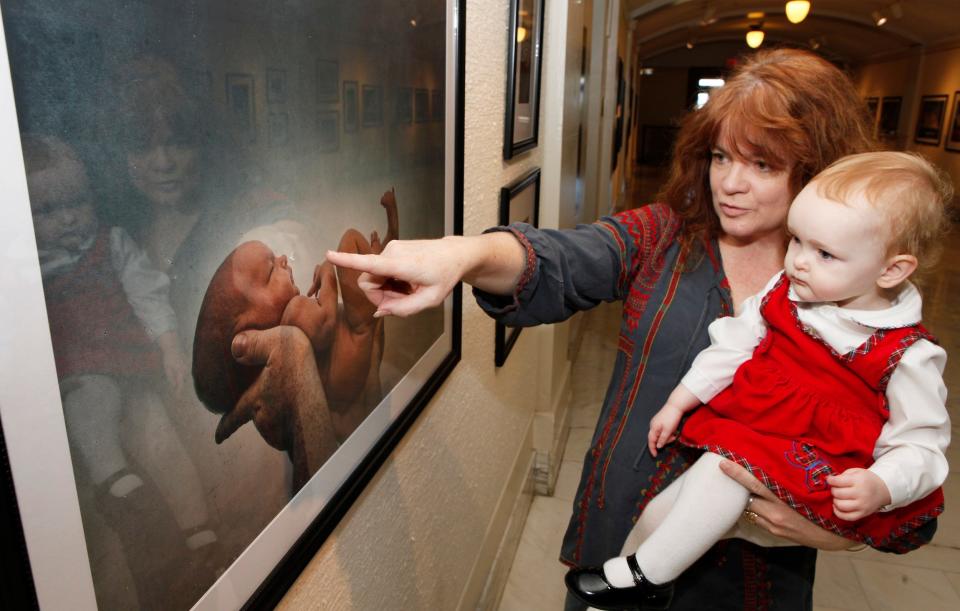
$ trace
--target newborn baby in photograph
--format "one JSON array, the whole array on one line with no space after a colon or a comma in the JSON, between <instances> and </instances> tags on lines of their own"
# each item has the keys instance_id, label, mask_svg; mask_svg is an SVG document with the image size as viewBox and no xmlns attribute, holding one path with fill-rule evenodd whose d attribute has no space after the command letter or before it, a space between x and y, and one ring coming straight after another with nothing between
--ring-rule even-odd
<instances>
[{"instance_id":1,"label":"newborn baby in photograph","mask_svg":"<svg viewBox=\"0 0 960 611\"><path fill-rule=\"evenodd\" d=\"M249 329L265 329L280 325L290 325L301 329L309 339L314 350L336 437L341 443L380 401L379 367L383 352L383 321L372 316L376 310L358 286L359 271L335 268L329 261L316 266L311 286L304 296L293 281L293 271L286 255L278 256L262 242L248 241L235 248L221 264L211 279L203 299L194 336L192 373L198 398L213 412L227 415L256 378L262 368L238 364L231 354L231 343L236 334ZM382 241L375 230L369 240L356 229L348 229L342 236L337 250L361 254L379 254L387 243L398 237L398 218L395 195L392 189L383 194L380 203L386 210L388 229ZM217 429L216 440L220 444L229 434Z\"/></svg>"}]
</instances>

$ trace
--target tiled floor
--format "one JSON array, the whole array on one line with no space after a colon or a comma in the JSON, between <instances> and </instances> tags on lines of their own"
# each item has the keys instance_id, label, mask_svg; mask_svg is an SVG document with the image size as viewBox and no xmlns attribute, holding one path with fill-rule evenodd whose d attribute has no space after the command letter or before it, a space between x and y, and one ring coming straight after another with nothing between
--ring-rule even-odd
<instances>
[{"instance_id":1,"label":"tiled floor","mask_svg":"<svg viewBox=\"0 0 960 611\"><path fill-rule=\"evenodd\" d=\"M577 481L612 368L620 310L617 304L602 305L586 315L583 343L573 372L572 425L553 497L535 496L499 609L503 611L557 611L563 608L565 568L557 561L561 539L571 512ZM867 550L855 553L820 553L814 595L815 611L960 610L960 441L950 447L951 474L945 486L947 512L940 519L939 530L932 544L906 555L898 556ZM952 417L954 439L960 439L960 308L955 307L960 300L960 226L948 238L941 264L924 285L925 322L951 356L945 375L949 391L948 406Z\"/></svg>"}]
</instances>

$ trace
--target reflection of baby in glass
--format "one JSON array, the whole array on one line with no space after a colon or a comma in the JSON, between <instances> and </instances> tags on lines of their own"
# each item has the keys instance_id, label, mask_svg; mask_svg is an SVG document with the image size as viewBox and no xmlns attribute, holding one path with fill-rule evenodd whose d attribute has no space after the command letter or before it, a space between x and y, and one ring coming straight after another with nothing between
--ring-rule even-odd
<instances>
[{"instance_id":1,"label":"reflection of baby in glass","mask_svg":"<svg viewBox=\"0 0 960 611\"><path fill-rule=\"evenodd\" d=\"M215 533L206 526L207 511L200 492L198 476L175 432L161 400L163 374L178 393L188 372L176 335L176 319L167 297L169 278L151 266L147 257L123 228L100 226L94 211L93 198L84 164L71 147L55 137L26 135L22 141L48 317L69 440L81 473L93 482L98 510L120 537L130 559L142 556L144 544L159 552L156 542L166 539L165 547L185 544L194 550L217 541ZM129 417L141 424L134 433L150 442L136 446L135 460L152 475L148 479L127 457L122 440L122 422ZM132 515L151 515L150 528L127 528ZM157 566L134 567L130 569L145 579L156 578ZM176 482L165 476L171 472L179 474ZM152 544L146 531L157 533Z\"/></svg>"},{"instance_id":2,"label":"reflection of baby in glass","mask_svg":"<svg viewBox=\"0 0 960 611\"><path fill-rule=\"evenodd\" d=\"M209 409L225 416L217 432L217 443L225 439L224 423L244 392L259 374L261 369L238 364L231 355L231 341L236 334L247 329L265 329L280 325L292 325L304 331L313 347L336 438L341 442L356 428L380 399L379 366L383 351L383 321L373 317L376 309L358 286L359 271L337 270L328 261L316 266L310 289L303 295L294 283L292 270L285 255L277 256L264 243L252 241L241 244L228 255L211 279L199 313L193 347L193 377L198 396ZM356 229L348 229L341 238L338 250L360 254L379 253L387 243L398 237L398 218L393 190L382 195L381 204L386 210L389 230L382 242L375 231L368 240ZM338 302L338 276L343 305Z\"/></svg>"}]
</instances>

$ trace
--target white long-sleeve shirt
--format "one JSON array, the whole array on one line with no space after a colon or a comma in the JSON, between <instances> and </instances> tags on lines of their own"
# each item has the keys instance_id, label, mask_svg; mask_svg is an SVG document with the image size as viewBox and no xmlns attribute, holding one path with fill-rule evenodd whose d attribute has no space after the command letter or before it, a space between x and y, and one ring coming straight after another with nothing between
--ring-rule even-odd
<instances>
[{"instance_id":1,"label":"white long-sleeve shirt","mask_svg":"<svg viewBox=\"0 0 960 611\"><path fill-rule=\"evenodd\" d=\"M912 344L904 353L889 381L886 391L889 416L875 444L873 455L875 462L868 468L882 479L890 491L892 502L881 511L887 511L906 505L929 494L944 482L949 472L945 452L950 440L950 421L945 405L947 391L942 376L946 360L946 352L934 343L921 339ZM778 272L760 293L745 300L740 315L717 319L708 327L712 345L699 354L681 383L703 403L707 403L731 383L738 367L751 358L754 349L766 334L767 326L760 312L761 301L781 277ZM838 307L835 303L811 303L799 301L791 286L787 298L796 303L799 320L812 329L838 353L845 354L860 346L878 329L892 329L916 324L921 320L922 300L916 288L907 281L889 308L881 310L856 310Z\"/></svg>"}]
</instances>

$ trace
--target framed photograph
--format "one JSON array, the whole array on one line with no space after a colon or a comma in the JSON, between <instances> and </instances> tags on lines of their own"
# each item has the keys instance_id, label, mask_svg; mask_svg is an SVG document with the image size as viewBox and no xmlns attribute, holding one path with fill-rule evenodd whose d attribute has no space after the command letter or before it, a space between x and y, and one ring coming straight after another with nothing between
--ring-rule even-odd
<instances>
[{"instance_id":1,"label":"framed photograph","mask_svg":"<svg viewBox=\"0 0 960 611\"><path fill-rule=\"evenodd\" d=\"M424 88L416 88L414 94L415 122L420 123L426 122L430 119L429 100L429 91Z\"/></svg>"},{"instance_id":2,"label":"framed photograph","mask_svg":"<svg viewBox=\"0 0 960 611\"><path fill-rule=\"evenodd\" d=\"M271 68L266 69L266 84L267 102L270 104L281 104L286 103L287 99L286 70Z\"/></svg>"},{"instance_id":3,"label":"framed photograph","mask_svg":"<svg viewBox=\"0 0 960 611\"><path fill-rule=\"evenodd\" d=\"M268 137L270 146L275 148L285 146L289 140L289 126L288 113L284 112L271 112L268 119L269 131Z\"/></svg>"},{"instance_id":4,"label":"framed photograph","mask_svg":"<svg viewBox=\"0 0 960 611\"><path fill-rule=\"evenodd\" d=\"M353 132L357 131L359 123L359 112L358 85L356 81L343 81L343 96L344 132Z\"/></svg>"},{"instance_id":5,"label":"framed photograph","mask_svg":"<svg viewBox=\"0 0 960 611\"><path fill-rule=\"evenodd\" d=\"M255 131L254 78L251 74L229 73L225 76L226 88L226 96L227 110L232 128L242 135L245 141L252 143L255 139Z\"/></svg>"},{"instance_id":6,"label":"framed photograph","mask_svg":"<svg viewBox=\"0 0 960 611\"><path fill-rule=\"evenodd\" d=\"M442 121L444 113L442 91L435 89L431 90L431 121Z\"/></svg>"},{"instance_id":7,"label":"framed photograph","mask_svg":"<svg viewBox=\"0 0 960 611\"><path fill-rule=\"evenodd\" d=\"M876 136L878 113L880 101L879 97L868 97L863 99L866 106L867 112L873 132L874 136Z\"/></svg>"},{"instance_id":8,"label":"framed photograph","mask_svg":"<svg viewBox=\"0 0 960 611\"><path fill-rule=\"evenodd\" d=\"M382 125L382 90L380 86L364 84L362 88L362 123L364 127L370 127Z\"/></svg>"},{"instance_id":9,"label":"framed photograph","mask_svg":"<svg viewBox=\"0 0 960 611\"><path fill-rule=\"evenodd\" d=\"M339 523L373 478L460 358L460 290L435 308L406 319L377 319L352 278L322 265L327 248L374 253L395 237L431 239L463 232L464 1L423 0L417 10L431 26L412 39L407 31L385 30L377 45L355 45L355 34L369 26L365 11L330 12L316 3L294 3L275 16L255 0L215 4L203 11L168 11L163 0L145 0L149 10L117 13L109 2L85 7L84 36L60 35L77 29L75 8L58 0L3 0L0 83L0 151L4 204L0 241L8 246L0 274L0 316L6 317L0 352L0 508L4 530L0 587L5 609L272 609ZM413 157L406 139L356 138L351 147L340 146L341 121L381 118L380 90L400 86L381 68L388 65L398 74L418 73L444 91L452 111L417 141L440 155ZM367 87L354 118L344 106L318 107L314 100L339 97L338 65L385 76L379 87ZM255 333L270 346L269 367L237 363L230 345L236 333ZM251 72L214 73L218 87L191 87L200 66L264 66L263 94ZM307 23L326 23L328 57L318 66ZM388 23L406 23L410 18L404 3L380 2L377 15ZM235 126L263 127L264 136L238 148ZM296 81L277 79L267 66L303 66ZM35 233L53 214L71 219L57 231ZM170 213L190 210L188 223L174 226ZM284 141L298 143L297 154L277 154ZM167 169L161 178L146 171L160 160ZM78 64L92 67L83 80L72 78ZM153 32L148 55L141 44L143 31ZM358 320L371 331L352 337ZM278 95L287 97L282 107L266 103ZM351 337L349 351L332 337ZM65 81L77 91L62 95Z\"/></svg>"},{"instance_id":10,"label":"framed photograph","mask_svg":"<svg viewBox=\"0 0 960 611\"><path fill-rule=\"evenodd\" d=\"M319 59L316 63L316 98L318 103L333 103L338 101L339 97L339 65L337 61L328 59Z\"/></svg>"},{"instance_id":11,"label":"framed photograph","mask_svg":"<svg viewBox=\"0 0 960 611\"><path fill-rule=\"evenodd\" d=\"M878 126L878 137L888 140L896 139L899 131L899 124L902 101L901 97L898 96L894 97L882 97L880 105L880 112Z\"/></svg>"},{"instance_id":12,"label":"framed photograph","mask_svg":"<svg viewBox=\"0 0 960 611\"><path fill-rule=\"evenodd\" d=\"M336 152L339 148L339 111L320 111L317 113L316 130L316 134L318 146L318 150L324 152Z\"/></svg>"},{"instance_id":13,"label":"framed photograph","mask_svg":"<svg viewBox=\"0 0 960 611\"><path fill-rule=\"evenodd\" d=\"M945 146L946 150L954 152L960 152L960 111L960 91L954 92L954 99L950 121L947 127L946 141Z\"/></svg>"},{"instance_id":14,"label":"framed photograph","mask_svg":"<svg viewBox=\"0 0 960 611\"><path fill-rule=\"evenodd\" d=\"M499 225L507 225L517 222L524 222L538 228L539 218L540 180L540 169L536 168L515 182L501 189L499 215ZM521 331L519 327L509 328L498 322L495 326L495 365L499 367L503 366Z\"/></svg>"},{"instance_id":15,"label":"framed photograph","mask_svg":"<svg viewBox=\"0 0 960 611\"><path fill-rule=\"evenodd\" d=\"M507 47L506 107L503 158L510 159L522 152L536 147L538 142L539 103L541 68L541 43L543 24L543 0L510 0L510 10Z\"/></svg>"},{"instance_id":16,"label":"framed photograph","mask_svg":"<svg viewBox=\"0 0 960 611\"><path fill-rule=\"evenodd\" d=\"M921 97L915 132L915 142L939 147L948 99L948 95L929 95Z\"/></svg>"},{"instance_id":17,"label":"framed photograph","mask_svg":"<svg viewBox=\"0 0 960 611\"><path fill-rule=\"evenodd\" d=\"M409 124L412 122L413 114L412 89L409 87L401 87L396 90L395 107L395 123L400 124Z\"/></svg>"}]
</instances>

